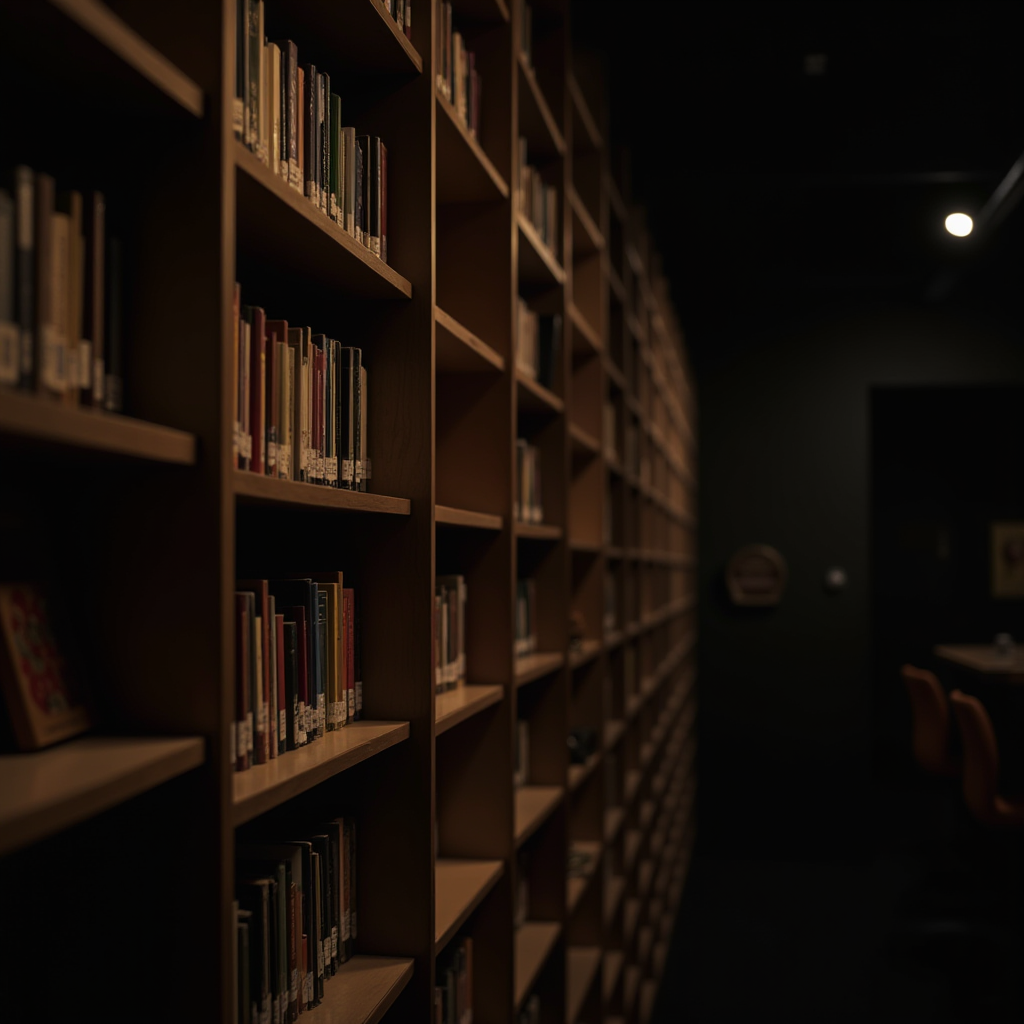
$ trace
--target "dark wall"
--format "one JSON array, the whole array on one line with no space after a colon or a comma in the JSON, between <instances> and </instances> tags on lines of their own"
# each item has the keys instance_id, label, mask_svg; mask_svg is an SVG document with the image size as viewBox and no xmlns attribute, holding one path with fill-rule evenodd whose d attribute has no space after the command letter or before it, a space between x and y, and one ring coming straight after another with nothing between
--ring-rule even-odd
<instances>
[{"instance_id":1,"label":"dark wall","mask_svg":"<svg viewBox=\"0 0 1024 1024\"><path fill-rule=\"evenodd\" d=\"M871 388L884 386L986 385L1024 382L1024 343L1019 315L1001 321L985 312L918 307L802 311L759 305L747 318L691 330L700 409L700 650L701 696L700 749L701 835L705 850L722 855L835 856L859 851L871 779L871 694L872 672L870 561ZM739 546L757 542L775 545L789 562L789 584L780 606L770 610L736 609L727 601L722 583L723 566ZM823 575L832 565L845 568L849 582L843 592L827 593Z\"/></svg>"}]
</instances>

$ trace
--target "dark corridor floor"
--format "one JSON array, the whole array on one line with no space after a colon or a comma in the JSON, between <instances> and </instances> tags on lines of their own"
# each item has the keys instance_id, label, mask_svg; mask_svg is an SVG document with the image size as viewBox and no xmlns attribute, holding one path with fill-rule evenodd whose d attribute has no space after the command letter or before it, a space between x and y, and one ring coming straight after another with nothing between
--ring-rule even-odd
<instances>
[{"instance_id":1,"label":"dark corridor floor","mask_svg":"<svg viewBox=\"0 0 1024 1024\"><path fill-rule=\"evenodd\" d=\"M697 854L692 864L651 1024L805 1024L1022 1024L1024 1020L1024 843L1019 836L992 836L969 821L955 788L912 787L877 795L872 814L871 854L860 863L755 859L714 859Z\"/></svg>"}]
</instances>

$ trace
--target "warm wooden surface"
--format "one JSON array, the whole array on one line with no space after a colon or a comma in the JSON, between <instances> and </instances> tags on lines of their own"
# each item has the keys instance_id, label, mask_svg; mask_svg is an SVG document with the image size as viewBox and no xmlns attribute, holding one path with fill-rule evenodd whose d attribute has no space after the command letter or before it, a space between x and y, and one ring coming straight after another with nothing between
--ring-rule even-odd
<instances>
[{"instance_id":1,"label":"warm wooden surface","mask_svg":"<svg viewBox=\"0 0 1024 1024\"><path fill-rule=\"evenodd\" d=\"M440 950L447 944L462 924L495 885L505 869L502 861L479 861L455 859L438 859L435 865L435 949Z\"/></svg>"},{"instance_id":2,"label":"warm wooden surface","mask_svg":"<svg viewBox=\"0 0 1024 1024\"><path fill-rule=\"evenodd\" d=\"M309 1024L378 1024L412 977L414 966L413 959L358 955L341 966L340 973L325 981L323 1000L319 1006L305 1014Z\"/></svg>"},{"instance_id":3,"label":"warm wooden surface","mask_svg":"<svg viewBox=\"0 0 1024 1024\"><path fill-rule=\"evenodd\" d=\"M601 251L604 247L604 239L598 226L575 190L570 188L568 195L569 205L573 215L574 245L574 255L588 255Z\"/></svg>"},{"instance_id":4,"label":"warm wooden surface","mask_svg":"<svg viewBox=\"0 0 1024 1024\"><path fill-rule=\"evenodd\" d=\"M204 744L201 738L144 738L85 736L37 752L0 755L0 854L5 854L82 821L201 765L204 759Z\"/></svg>"},{"instance_id":5,"label":"warm wooden surface","mask_svg":"<svg viewBox=\"0 0 1024 1024\"><path fill-rule=\"evenodd\" d=\"M499 515L478 512L441 505L436 505L435 510L435 522L440 525L452 526L494 531L500 531L503 527L503 518Z\"/></svg>"},{"instance_id":6,"label":"warm wooden surface","mask_svg":"<svg viewBox=\"0 0 1024 1024\"><path fill-rule=\"evenodd\" d=\"M590 323L574 303L569 303L569 318L573 329L574 339L578 336L583 339L589 349L595 352L602 351L603 346L600 334Z\"/></svg>"},{"instance_id":7,"label":"warm wooden surface","mask_svg":"<svg viewBox=\"0 0 1024 1024\"><path fill-rule=\"evenodd\" d=\"M561 414L564 410L564 404L561 398L532 378L517 370L516 377L518 388L518 400L521 409L550 414Z\"/></svg>"},{"instance_id":8,"label":"warm wooden surface","mask_svg":"<svg viewBox=\"0 0 1024 1024\"><path fill-rule=\"evenodd\" d=\"M518 74L520 85L520 132L529 138L529 153L548 156L563 155L566 149L565 140L546 98L541 89L533 70L520 54L518 61Z\"/></svg>"},{"instance_id":9,"label":"warm wooden surface","mask_svg":"<svg viewBox=\"0 0 1024 1024\"><path fill-rule=\"evenodd\" d=\"M614 876L607 881L604 894L603 909L604 920L606 927L610 927L621 905L626 888L626 880L621 876Z\"/></svg>"},{"instance_id":10,"label":"warm wooden surface","mask_svg":"<svg viewBox=\"0 0 1024 1024\"><path fill-rule=\"evenodd\" d=\"M347 769L409 738L409 722L394 722L356 721L312 743L232 776L234 825L242 824Z\"/></svg>"},{"instance_id":11,"label":"warm wooden surface","mask_svg":"<svg viewBox=\"0 0 1024 1024\"><path fill-rule=\"evenodd\" d=\"M514 524L514 531L517 538L524 539L551 541L559 540L563 533L562 527L553 524L543 523L529 523L517 521Z\"/></svg>"},{"instance_id":12,"label":"warm wooden surface","mask_svg":"<svg viewBox=\"0 0 1024 1024\"><path fill-rule=\"evenodd\" d=\"M538 652L515 659L515 682L517 687L525 685L560 669L565 662L565 655L560 652Z\"/></svg>"},{"instance_id":13,"label":"warm wooden surface","mask_svg":"<svg viewBox=\"0 0 1024 1024\"><path fill-rule=\"evenodd\" d=\"M611 949L604 954L602 983L603 997L606 1003L610 1002L614 994L615 989L621 977L624 960L624 954L621 950ZM610 1019L606 1017L606 1024Z\"/></svg>"},{"instance_id":14,"label":"warm wooden surface","mask_svg":"<svg viewBox=\"0 0 1024 1024\"><path fill-rule=\"evenodd\" d=\"M485 202L509 198L509 187L477 140L459 120L451 103L438 92L437 143L437 199L439 203L462 202Z\"/></svg>"},{"instance_id":15,"label":"warm wooden surface","mask_svg":"<svg viewBox=\"0 0 1024 1024\"><path fill-rule=\"evenodd\" d=\"M996 675L1024 675L1024 646L1017 644L1012 655L1008 657L999 653L993 645L939 645L934 648L934 654L943 659L981 673Z\"/></svg>"},{"instance_id":16,"label":"warm wooden surface","mask_svg":"<svg viewBox=\"0 0 1024 1024\"><path fill-rule=\"evenodd\" d=\"M592 754L582 763L571 764L569 768L568 777L568 784L570 791L576 790L593 772L601 760L601 753L599 751Z\"/></svg>"},{"instance_id":17,"label":"warm wooden surface","mask_svg":"<svg viewBox=\"0 0 1024 1024\"><path fill-rule=\"evenodd\" d=\"M528 839L551 813L561 800L563 793L562 787L528 785L516 788L514 804L514 829L516 845L520 845Z\"/></svg>"},{"instance_id":18,"label":"warm wooden surface","mask_svg":"<svg viewBox=\"0 0 1024 1024\"><path fill-rule=\"evenodd\" d=\"M566 1024L575 1024L587 995L596 979L602 963L602 949L597 946L568 946L567 951L566 976Z\"/></svg>"},{"instance_id":19,"label":"warm wooden surface","mask_svg":"<svg viewBox=\"0 0 1024 1024\"><path fill-rule=\"evenodd\" d=\"M234 492L239 500L256 503L301 506L313 508L336 509L340 511L364 512L408 516L411 510L411 502L407 499L286 480L277 479L241 470L235 470L232 477Z\"/></svg>"},{"instance_id":20,"label":"warm wooden surface","mask_svg":"<svg viewBox=\"0 0 1024 1024\"><path fill-rule=\"evenodd\" d=\"M528 994L537 976L548 957L561 931L561 925L556 922L527 921L515 932L514 993L514 1005L518 1009Z\"/></svg>"},{"instance_id":21,"label":"warm wooden surface","mask_svg":"<svg viewBox=\"0 0 1024 1024\"><path fill-rule=\"evenodd\" d=\"M467 685L454 690L435 696L435 736L441 734L490 706L501 701L504 694L503 687L496 685Z\"/></svg>"},{"instance_id":22,"label":"warm wooden surface","mask_svg":"<svg viewBox=\"0 0 1024 1024\"><path fill-rule=\"evenodd\" d=\"M521 213L518 217L518 225L520 238L519 253L519 276L522 283L531 286L552 287L565 284L566 274L557 257L543 241L533 224Z\"/></svg>"},{"instance_id":23,"label":"warm wooden surface","mask_svg":"<svg viewBox=\"0 0 1024 1024\"><path fill-rule=\"evenodd\" d=\"M196 439L192 434L129 417L86 408L70 407L34 394L24 394L4 389L0 393L0 439L19 438L74 449L190 466L196 462Z\"/></svg>"},{"instance_id":24,"label":"warm wooden surface","mask_svg":"<svg viewBox=\"0 0 1024 1024\"><path fill-rule=\"evenodd\" d=\"M202 117L205 110L201 88L99 0L47 0L55 7L115 54L140 75L159 89L186 111L198 118Z\"/></svg>"},{"instance_id":25,"label":"warm wooden surface","mask_svg":"<svg viewBox=\"0 0 1024 1024\"><path fill-rule=\"evenodd\" d=\"M438 306L435 310L436 336L436 366L439 371L476 373L485 370L504 371L506 361L487 344L465 327L455 318Z\"/></svg>"},{"instance_id":26,"label":"warm wooden surface","mask_svg":"<svg viewBox=\"0 0 1024 1024\"><path fill-rule=\"evenodd\" d=\"M233 152L237 169L238 237L247 259L260 256L270 265L286 260L292 271L339 294L362 298L395 299L412 297L412 284L393 267L377 257L275 174L241 143L236 142Z\"/></svg>"},{"instance_id":27,"label":"warm wooden surface","mask_svg":"<svg viewBox=\"0 0 1024 1024\"><path fill-rule=\"evenodd\" d=\"M590 883L598 872L603 845L598 841L585 841L577 840L572 842L571 850L589 854L590 858L589 864L585 874L567 877L567 911L572 914Z\"/></svg>"},{"instance_id":28,"label":"warm wooden surface","mask_svg":"<svg viewBox=\"0 0 1024 1024\"><path fill-rule=\"evenodd\" d=\"M625 820L625 810L621 807L608 807L604 813L604 834L606 843L611 844L618 834Z\"/></svg>"},{"instance_id":29,"label":"warm wooden surface","mask_svg":"<svg viewBox=\"0 0 1024 1024\"><path fill-rule=\"evenodd\" d=\"M605 722L604 741L605 748L609 749L615 746L625 732L626 728L626 723L620 719L611 719Z\"/></svg>"},{"instance_id":30,"label":"warm wooden surface","mask_svg":"<svg viewBox=\"0 0 1024 1024\"><path fill-rule=\"evenodd\" d=\"M588 453L594 455L598 455L601 449L600 442L597 437L589 433L581 427L574 423L570 423L569 428L569 434L572 445L574 449L581 453Z\"/></svg>"}]
</instances>

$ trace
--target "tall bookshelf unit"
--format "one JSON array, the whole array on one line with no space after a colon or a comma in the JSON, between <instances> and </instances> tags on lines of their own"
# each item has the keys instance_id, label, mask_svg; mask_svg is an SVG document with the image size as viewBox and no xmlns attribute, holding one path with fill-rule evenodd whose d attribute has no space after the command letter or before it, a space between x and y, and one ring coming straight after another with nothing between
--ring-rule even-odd
<instances>
[{"instance_id":1,"label":"tall bookshelf unit","mask_svg":"<svg viewBox=\"0 0 1024 1024\"><path fill-rule=\"evenodd\" d=\"M331 70L350 120L389 147L389 262L385 265L296 196L232 135L236 0L141 4L126 0L19 0L0 13L10 52L3 74L5 174L16 162L51 172L64 187L100 187L120 210L133 261L126 283L126 416L56 405L37 396L0 390L0 461L4 474L2 579L42 579L66 611L77 663L104 714L97 732L33 755L0 755L0 978L7 1020L232 1021L235 843L345 812L358 820L358 947L306 1022L431 1021L436 960L459 934L474 938L474 1021L509 1024L536 995L542 1022L644 1022L652 1008L693 843L696 407L678 324L647 231L609 157L602 77L572 55L567 0L535 0L530 47L523 47L520 0L454 0L454 22L476 54L484 85L480 138L470 135L436 86L437 10L431 0L415 0L410 41L378 0L266 0L267 37L295 39L304 58ZM364 718L317 743L236 775L227 761L233 708L235 578L298 569L344 570L363 600ZM235 280L256 303L363 347L371 366L371 494L316 487L236 471L232 454L232 305ZM467 577L467 686L434 695L432 611L435 576L452 572ZM516 368L515 324L520 296L536 311L562 316L564 345L550 390ZM518 208L518 139L557 193L559 229L550 249ZM514 519L517 437L541 450L544 522ZM537 581L536 650L514 657L517 580ZM523 786L513 786L518 721L528 722L531 765ZM567 740L572 729L591 730L597 749L571 764ZM515 922L522 879L529 883L526 922ZM37 127L70 104L52 132Z\"/></svg>"}]
</instances>

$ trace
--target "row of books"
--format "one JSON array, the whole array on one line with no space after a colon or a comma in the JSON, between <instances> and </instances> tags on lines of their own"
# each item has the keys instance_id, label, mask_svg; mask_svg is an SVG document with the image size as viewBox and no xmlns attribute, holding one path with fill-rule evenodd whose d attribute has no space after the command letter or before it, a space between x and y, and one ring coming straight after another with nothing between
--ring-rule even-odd
<instances>
[{"instance_id":1,"label":"row of books","mask_svg":"<svg viewBox=\"0 0 1024 1024\"><path fill-rule=\"evenodd\" d=\"M554 390L562 348L562 314L540 314L531 309L524 298L519 297L516 324L516 365L518 369L550 390Z\"/></svg>"},{"instance_id":2,"label":"row of books","mask_svg":"<svg viewBox=\"0 0 1024 1024\"><path fill-rule=\"evenodd\" d=\"M360 348L348 346L323 334L314 334L311 327L290 327L288 321L268 319L263 308L241 304L241 287L236 283L234 301L234 447L235 467L267 476L365 492L371 473L367 439L368 377Z\"/></svg>"},{"instance_id":3,"label":"row of books","mask_svg":"<svg viewBox=\"0 0 1024 1024\"><path fill-rule=\"evenodd\" d=\"M412 23L411 16L412 0L384 0L384 4L390 15L395 21L398 28L411 40L412 34Z\"/></svg>"},{"instance_id":4,"label":"row of books","mask_svg":"<svg viewBox=\"0 0 1024 1024\"><path fill-rule=\"evenodd\" d=\"M118 412L122 407L122 252L120 239L108 235L105 196L100 191L57 190L53 176L19 164L13 170L11 188L0 188L0 384L39 393L70 405L90 405Z\"/></svg>"},{"instance_id":5,"label":"row of books","mask_svg":"<svg viewBox=\"0 0 1024 1024\"><path fill-rule=\"evenodd\" d=\"M519 171L518 176L519 190L518 199L520 212L535 228L543 244L558 258L559 246L558 195L557 186L545 182L541 172L528 162L528 146L526 137L522 136L519 139Z\"/></svg>"},{"instance_id":6,"label":"row of books","mask_svg":"<svg viewBox=\"0 0 1024 1024\"><path fill-rule=\"evenodd\" d=\"M435 585L434 611L435 643L435 693L441 693L464 685L466 677L465 613L467 592L465 578L461 575L438 576Z\"/></svg>"},{"instance_id":7,"label":"row of books","mask_svg":"<svg viewBox=\"0 0 1024 1024\"><path fill-rule=\"evenodd\" d=\"M540 453L537 447L529 444L525 439L521 438L517 440L517 492L514 507L515 518L521 522L532 523L543 523L543 507L541 497Z\"/></svg>"},{"instance_id":8,"label":"row of books","mask_svg":"<svg viewBox=\"0 0 1024 1024\"><path fill-rule=\"evenodd\" d=\"M342 817L320 824L298 840L241 842L236 848L236 896L234 904L236 927L236 1019L241 1024L287 1024L318 1005L324 997L324 985L351 956L357 935L356 824L352 817Z\"/></svg>"},{"instance_id":9,"label":"row of books","mask_svg":"<svg viewBox=\"0 0 1024 1024\"><path fill-rule=\"evenodd\" d=\"M534 653L537 645L536 634L536 584L534 579L522 579L517 581L514 654L517 658Z\"/></svg>"},{"instance_id":10,"label":"row of books","mask_svg":"<svg viewBox=\"0 0 1024 1024\"><path fill-rule=\"evenodd\" d=\"M473 939L467 936L459 939L449 947L447 954L438 960L434 993L434 1024L473 1024Z\"/></svg>"},{"instance_id":11,"label":"row of books","mask_svg":"<svg viewBox=\"0 0 1024 1024\"><path fill-rule=\"evenodd\" d=\"M242 771L304 746L362 716L362 673L359 624L354 588L344 587L343 573L335 572L272 580L248 579L237 580L235 598L236 693L230 757L236 771Z\"/></svg>"},{"instance_id":12,"label":"row of books","mask_svg":"<svg viewBox=\"0 0 1024 1024\"><path fill-rule=\"evenodd\" d=\"M530 777L530 758L529 723L527 719L521 718L517 720L515 755L515 763L513 777L513 783L514 787L520 787L528 784Z\"/></svg>"},{"instance_id":13,"label":"row of books","mask_svg":"<svg viewBox=\"0 0 1024 1024\"><path fill-rule=\"evenodd\" d=\"M467 50L463 35L452 27L452 3L447 0L438 0L438 27L436 63L437 69L437 89L453 106L457 116L473 137L479 136L482 80L476 65L475 52Z\"/></svg>"},{"instance_id":14,"label":"row of books","mask_svg":"<svg viewBox=\"0 0 1024 1024\"><path fill-rule=\"evenodd\" d=\"M387 263L387 148L378 137L358 133L354 127L343 126L340 95L331 92L330 75L312 64L299 64L297 45L292 40L268 41L264 29L264 0L237 0L236 77L233 116L234 134L268 167L359 242Z\"/></svg>"}]
</instances>

